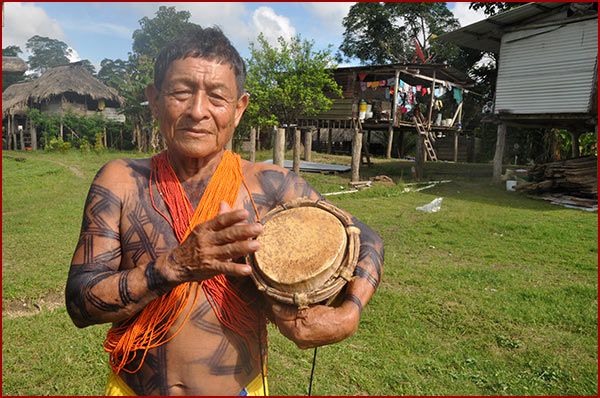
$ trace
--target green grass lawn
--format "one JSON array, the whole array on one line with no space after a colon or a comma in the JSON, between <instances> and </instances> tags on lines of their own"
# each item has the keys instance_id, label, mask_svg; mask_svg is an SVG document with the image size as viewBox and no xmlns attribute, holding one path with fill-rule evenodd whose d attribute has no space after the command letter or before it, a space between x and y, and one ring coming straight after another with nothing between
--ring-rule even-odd
<instances>
[{"instance_id":1,"label":"green grass lawn","mask_svg":"<svg viewBox=\"0 0 600 398\"><path fill-rule=\"evenodd\" d=\"M385 173L399 185L388 187L381 185L357 193L328 197L331 202L346 209L378 231L385 241L384 279L376 295L365 309L358 333L341 343L319 348L313 395L596 395L598 391L597 298L597 214L549 205L491 184L491 165L480 164L427 163L425 179L453 181L421 192L403 193L403 183L410 183L411 162L375 159L373 166L361 170L363 179ZM70 259L77 240L85 195L95 173L104 162L114 157L140 157L138 153L28 153L4 151L2 159L3 387L4 395L102 395L107 372L106 355L100 348L107 325L94 326L81 330L72 325L65 310L62 296ZM313 350L299 350L274 329L270 329L269 380L272 395L302 395L307 393ZM301 174L322 193L348 189L349 173L337 175ZM427 214L414 209L440 196L444 198L440 213ZM349 157L316 154L313 160L349 164ZM271 158L270 152L261 152L257 159Z\"/></svg>"}]
</instances>

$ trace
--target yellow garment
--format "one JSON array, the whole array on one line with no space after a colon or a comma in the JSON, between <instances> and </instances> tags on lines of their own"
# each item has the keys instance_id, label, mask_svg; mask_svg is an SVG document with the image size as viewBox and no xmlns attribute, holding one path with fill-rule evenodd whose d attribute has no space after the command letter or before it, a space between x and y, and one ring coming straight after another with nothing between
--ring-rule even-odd
<instances>
[{"instance_id":1,"label":"yellow garment","mask_svg":"<svg viewBox=\"0 0 600 398\"><path fill-rule=\"evenodd\" d=\"M111 370L109 373L108 379L105 391L105 396L136 396L135 392L117 375ZM251 381L245 389L247 392L246 396L269 396L268 383L265 375L265 389L263 390L262 376L260 373L255 379Z\"/></svg>"}]
</instances>

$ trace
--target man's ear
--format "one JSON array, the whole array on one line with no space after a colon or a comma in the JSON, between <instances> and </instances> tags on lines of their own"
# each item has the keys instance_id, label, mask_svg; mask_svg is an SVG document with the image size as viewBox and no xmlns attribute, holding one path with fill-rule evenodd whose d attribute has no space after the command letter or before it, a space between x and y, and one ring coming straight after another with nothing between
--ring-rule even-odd
<instances>
[{"instance_id":1,"label":"man's ear","mask_svg":"<svg viewBox=\"0 0 600 398\"><path fill-rule=\"evenodd\" d=\"M149 103L150 109L154 118L157 119L158 117L158 100L159 92L154 85L155 84L149 84L145 89L145 94L147 99Z\"/></svg>"},{"instance_id":2,"label":"man's ear","mask_svg":"<svg viewBox=\"0 0 600 398\"><path fill-rule=\"evenodd\" d=\"M250 97L248 93L244 93L239 99L238 97L236 108L235 123L235 127L237 127L241 119L241 118L249 103L249 97Z\"/></svg>"}]
</instances>

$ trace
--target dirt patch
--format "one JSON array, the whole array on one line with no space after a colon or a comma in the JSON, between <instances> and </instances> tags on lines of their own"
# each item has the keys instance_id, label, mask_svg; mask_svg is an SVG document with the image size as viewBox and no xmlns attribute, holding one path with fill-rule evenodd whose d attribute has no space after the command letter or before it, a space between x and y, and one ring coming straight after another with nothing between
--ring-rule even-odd
<instances>
[{"instance_id":1,"label":"dirt patch","mask_svg":"<svg viewBox=\"0 0 600 398\"><path fill-rule=\"evenodd\" d=\"M31 316L41 313L43 311L52 311L62 307L65 305L64 298L64 294L56 292L57 293L51 293L37 300L23 299L7 300L3 300L2 305L2 317L9 319Z\"/></svg>"}]
</instances>

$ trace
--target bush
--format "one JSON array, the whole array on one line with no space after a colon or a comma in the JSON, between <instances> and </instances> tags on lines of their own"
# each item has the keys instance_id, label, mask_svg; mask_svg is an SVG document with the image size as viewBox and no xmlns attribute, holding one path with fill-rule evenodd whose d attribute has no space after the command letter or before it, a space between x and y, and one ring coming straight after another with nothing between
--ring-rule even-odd
<instances>
[{"instance_id":1,"label":"bush","mask_svg":"<svg viewBox=\"0 0 600 398\"><path fill-rule=\"evenodd\" d=\"M100 152L104 150L105 148L103 144L103 136L101 132L97 132L94 137L95 141L94 145L94 149L96 152Z\"/></svg>"},{"instance_id":2,"label":"bush","mask_svg":"<svg viewBox=\"0 0 600 398\"><path fill-rule=\"evenodd\" d=\"M91 150L91 146L88 140L84 138L80 141L79 146L79 148L82 153L89 153Z\"/></svg>"},{"instance_id":3,"label":"bush","mask_svg":"<svg viewBox=\"0 0 600 398\"><path fill-rule=\"evenodd\" d=\"M46 151L59 151L63 153L71 149L72 146L70 142L66 142L61 139L63 138L52 138L45 147Z\"/></svg>"}]
</instances>

